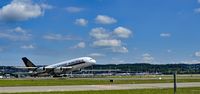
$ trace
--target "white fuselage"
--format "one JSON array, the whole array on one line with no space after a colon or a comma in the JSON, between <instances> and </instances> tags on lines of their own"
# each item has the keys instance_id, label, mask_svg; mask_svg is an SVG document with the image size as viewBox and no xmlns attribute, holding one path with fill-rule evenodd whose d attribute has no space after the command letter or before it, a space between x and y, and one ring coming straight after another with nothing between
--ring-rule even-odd
<instances>
[{"instance_id":1,"label":"white fuselage","mask_svg":"<svg viewBox=\"0 0 200 94\"><path fill-rule=\"evenodd\" d=\"M54 74L69 73L76 70L80 70L81 69L95 64L96 62L95 60L89 57L80 57L82 58L78 58L70 60L65 61L50 65L44 67L40 67L35 70L35 73L38 74L45 74L43 73Z\"/></svg>"}]
</instances>

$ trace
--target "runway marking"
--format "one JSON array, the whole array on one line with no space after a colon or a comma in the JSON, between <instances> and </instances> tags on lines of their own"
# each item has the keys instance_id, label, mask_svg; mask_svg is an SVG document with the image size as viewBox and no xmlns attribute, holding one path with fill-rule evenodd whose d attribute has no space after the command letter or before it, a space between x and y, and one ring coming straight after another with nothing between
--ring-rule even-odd
<instances>
[{"instance_id":1,"label":"runway marking","mask_svg":"<svg viewBox=\"0 0 200 94\"><path fill-rule=\"evenodd\" d=\"M155 83L151 84L118 84L102 85L76 85L60 86L27 86L11 87L0 87L0 93L8 93L25 92L43 92L60 91L81 91L98 90L119 90L136 89L143 89L166 88L171 88L173 87L173 83ZM200 82L193 82L189 83L178 83L177 86L180 87L200 87Z\"/></svg>"}]
</instances>

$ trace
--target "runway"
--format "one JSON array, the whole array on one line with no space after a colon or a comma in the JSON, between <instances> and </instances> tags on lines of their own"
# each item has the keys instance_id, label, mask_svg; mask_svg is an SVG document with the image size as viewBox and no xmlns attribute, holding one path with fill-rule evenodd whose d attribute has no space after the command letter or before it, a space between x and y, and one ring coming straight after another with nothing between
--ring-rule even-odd
<instances>
[{"instance_id":1,"label":"runway","mask_svg":"<svg viewBox=\"0 0 200 94\"><path fill-rule=\"evenodd\" d=\"M157 88L155 89L162 88L173 88L173 83L154 83L152 84L118 84L102 85L76 85L60 86L27 86L11 87L0 87L0 93L8 93L25 92L42 92L59 91L81 91L98 90L119 90L136 89L150 89ZM200 82L192 82L190 83L177 83L177 87L200 87Z\"/></svg>"}]
</instances>

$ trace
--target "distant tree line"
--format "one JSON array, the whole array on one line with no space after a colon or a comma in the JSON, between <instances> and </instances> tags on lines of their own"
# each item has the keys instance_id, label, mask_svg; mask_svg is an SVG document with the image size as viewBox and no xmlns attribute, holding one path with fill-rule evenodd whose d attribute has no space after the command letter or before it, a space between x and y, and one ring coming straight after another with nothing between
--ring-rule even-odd
<instances>
[{"instance_id":1,"label":"distant tree line","mask_svg":"<svg viewBox=\"0 0 200 94\"><path fill-rule=\"evenodd\" d=\"M182 74L199 74L200 72L200 64L152 64L140 63L136 64L138 63L134 64L114 64L100 65L96 65L86 68L87 69L109 69L107 70L112 69L119 69L123 72L125 72L140 73L144 72L153 73L157 73L155 72L165 74L171 74L176 71L177 73Z\"/></svg>"}]
</instances>

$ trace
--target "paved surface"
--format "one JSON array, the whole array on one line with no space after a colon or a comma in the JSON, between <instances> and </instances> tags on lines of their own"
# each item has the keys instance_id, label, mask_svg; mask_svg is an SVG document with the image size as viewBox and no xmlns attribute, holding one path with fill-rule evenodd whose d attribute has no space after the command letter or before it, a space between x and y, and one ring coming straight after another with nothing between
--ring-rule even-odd
<instances>
[{"instance_id":1,"label":"paved surface","mask_svg":"<svg viewBox=\"0 0 200 94\"><path fill-rule=\"evenodd\" d=\"M80 91L97 90L118 90L135 89L144 89L161 88L171 88L173 87L173 83L156 83L152 84L123 84L107 85L79 85L57 86L27 86L11 87L0 87L0 93L5 93L22 92L42 92L59 91ZM196 82L192 83L178 83L177 86L180 87L200 87L200 82Z\"/></svg>"}]
</instances>

